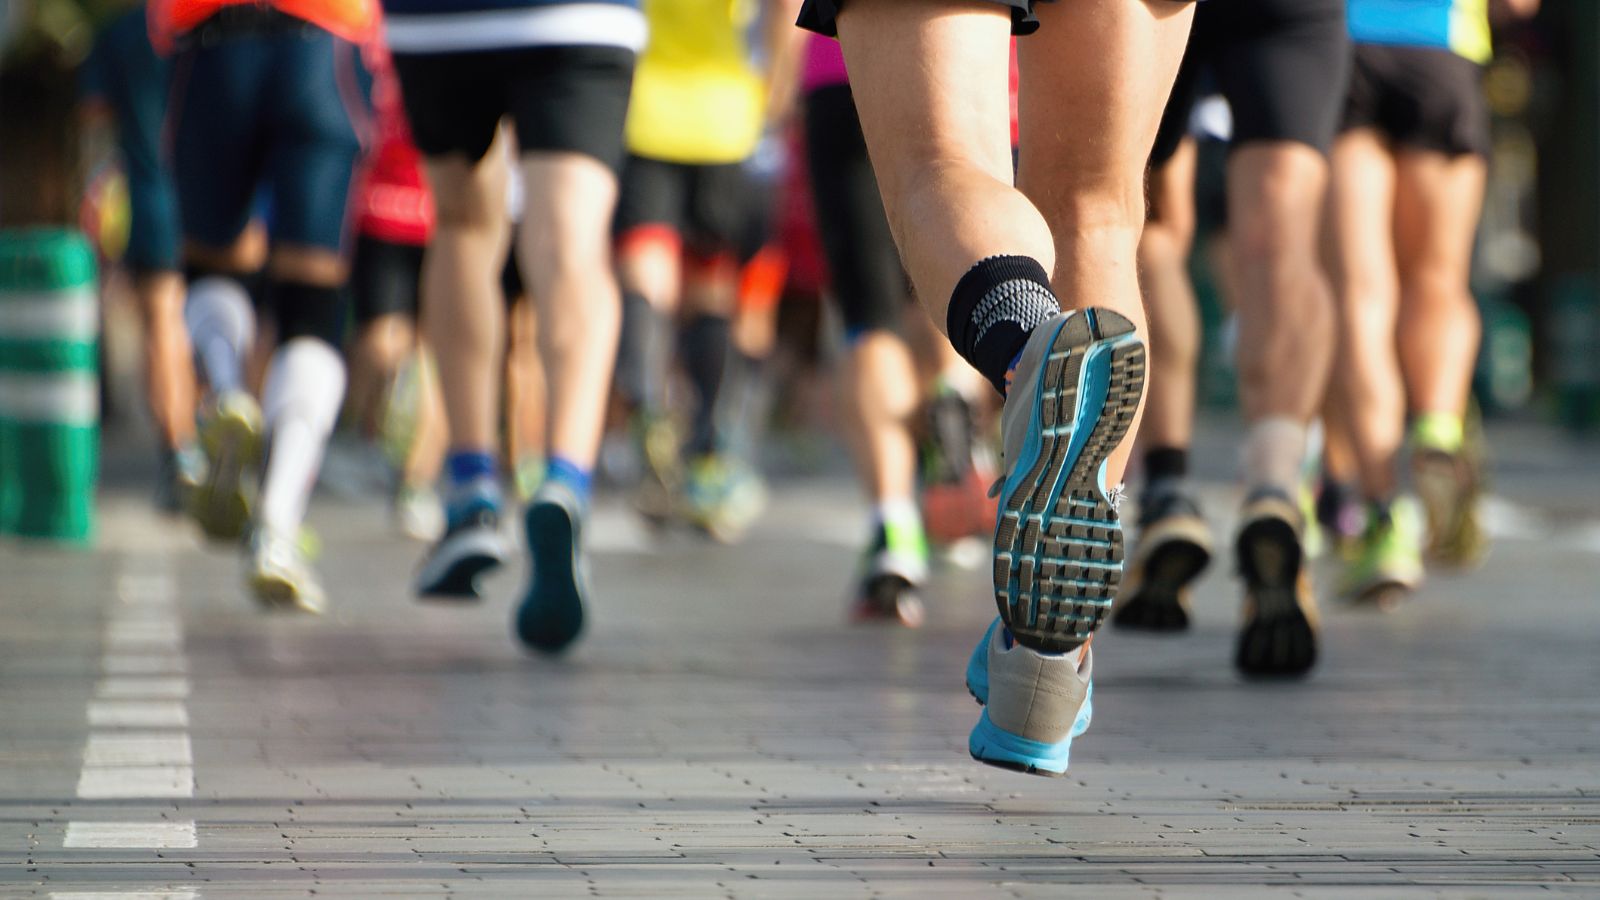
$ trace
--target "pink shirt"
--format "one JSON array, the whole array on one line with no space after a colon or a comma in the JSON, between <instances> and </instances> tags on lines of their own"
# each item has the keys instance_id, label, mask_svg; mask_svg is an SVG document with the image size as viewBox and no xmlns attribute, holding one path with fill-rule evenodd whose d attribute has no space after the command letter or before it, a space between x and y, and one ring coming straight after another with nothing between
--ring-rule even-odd
<instances>
[{"instance_id":1,"label":"pink shirt","mask_svg":"<svg viewBox=\"0 0 1600 900\"><path fill-rule=\"evenodd\" d=\"M820 88L848 83L848 76L844 59L837 40L813 34L807 45L802 78L802 91L809 93Z\"/></svg>"}]
</instances>

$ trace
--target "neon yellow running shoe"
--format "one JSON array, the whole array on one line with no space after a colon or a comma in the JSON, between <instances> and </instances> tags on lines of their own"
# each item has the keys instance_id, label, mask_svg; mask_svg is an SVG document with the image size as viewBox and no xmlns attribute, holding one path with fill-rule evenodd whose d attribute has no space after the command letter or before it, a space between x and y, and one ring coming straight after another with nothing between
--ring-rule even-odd
<instances>
[{"instance_id":1,"label":"neon yellow running shoe","mask_svg":"<svg viewBox=\"0 0 1600 900\"><path fill-rule=\"evenodd\" d=\"M1398 603L1420 586L1424 572L1421 552L1419 515L1414 505L1404 500L1397 500L1386 509L1368 508L1366 526L1353 543L1353 551L1344 568L1339 581L1339 593L1354 602L1388 608Z\"/></svg>"},{"instance_id":2,"label":"neon yellow running shoe","mask_svg":"<svg viewBox=\"0 0 1600 900\"><path fill-rule=\"evenodd\" d=\"M1481 438L1478 429L1458 416L1430 413L1419 416L1412 428L1412 460L1414 481L1426 515L1426 549L1429 557L1450 566L1471 567L1479 563L1487 552L1488 542L1477 508L1484 488Z\"/></svg>"},{"instance_id":3,"label":"neon yellow running shoe","mask_svg":"<svg viewBox=\"0 0 1600 900\"><path fill-rule=\"evenodd\" d=\"M245 491L245 474L261 462L263 424L260 410L254 399L244 391L232 391L218 397L200 425L199 440L208 460L205 480L189 496L189 511L207 537L219 541L238 541L244 536L250 521L250 503Z\"/></svg>"}]
</instances>

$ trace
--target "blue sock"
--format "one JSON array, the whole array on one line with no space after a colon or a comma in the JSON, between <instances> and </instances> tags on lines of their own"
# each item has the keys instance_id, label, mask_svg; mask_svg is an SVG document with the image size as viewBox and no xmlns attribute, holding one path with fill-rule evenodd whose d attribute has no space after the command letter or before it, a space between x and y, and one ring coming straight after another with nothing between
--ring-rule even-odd
<instances>
[{"instance_id":1,"label":"blue sock","mask_svg":"<svg viewBox=\"0 0 1600 900\"><path fill-rule=\"evenodd\" d=\"M545 483L559 482L571 490L582 504L587 505L592 491L592 472L563 457L553 455L547 460Z\"/></svg>"},{"instance_id":2,"label":"blue sock","mask_svg":"<svg viewBox=\"0 0 1600 900\"><path fill-rule=\"evenodd\" d=\"M447 458L446 466L450 481L455 485L465 484L481 479L495 479L497 475L497 467L493 454L485 451L473 450L451 451Z\"/></svg>"},{"instance_id":3,"label":"blue sock","mask_svg":"<svg viewBox=\"0 0 1600 900\"><path fill-rule=\"evenodd\" d=\"M449 485L445 496L448 520L452 525L471 515L482 507L497 511L501 504L497 467L493 454L481 451L456 451L449 454L446 461Z\"/></svg>"}]
</instances>

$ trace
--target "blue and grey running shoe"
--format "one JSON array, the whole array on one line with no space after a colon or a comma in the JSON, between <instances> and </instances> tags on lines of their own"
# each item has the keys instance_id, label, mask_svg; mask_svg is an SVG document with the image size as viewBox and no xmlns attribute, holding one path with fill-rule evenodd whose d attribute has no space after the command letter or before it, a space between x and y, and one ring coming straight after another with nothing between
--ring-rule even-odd
<instances>
[{"instance_id":1,"label":"blue and grey running shoe","mask_svg":"<svg viewBox=\"0 0 1600 900\"><path fill-rule=\"evenodd\" d=\"M525 515L526 532L531 561L531 581L516 617L515 626L519 638L532 649L545 654L557 654L566 649L579 635L583 627L588 575L581 544L582 504L572 490L558 480L549 479L539 488Z\"/></svg>"},{"instance_id":2,"label":"blue and grey running shoe","mask_svg":"<svg viewBox=\"0 0 1600 900\"><path fill-rule=\"evenodd\" d=\"M1124 549L1118 514L1105 481L1105 460L1126 434L1139 406L1145 370L1145 349L1129 319L1108 310L1094 308L1060 314L1037 326L1014 368L1002 420L1006 474L998 485L999 509L994 546L993 584L1001 618L1018 641L1044 654L1069 651L1085 641L1106 617L1120 581Z\"/></svg>"},{"instance_id":3,"label":"blue and grey running shoe","mask_svg":"<svg viewBox=\"0 0 1600 900\"><path fill-rule=\"evenodd\" d=\"M1081 665L1074 663L1067 655L1038 653L1015 642L997 618L985 633L969 661L966 678L968 689L985 708L969 738L969 751L973 758L987 764L1038 775L1059 776L1067 771L1071 741L1086 732L1092 717L1092 652L1084 647Z\"/></svg>"},{"instance_id":4,"label":"blue and grey running shoe","mask_svg":"<svg viewBox=\"0 0 1600 900\"><path fill-rule=\"evenodd\" d=\"M416 592L423 599L480 600L479 577L502 565L508 553L506 542L500 531L499 497L496 490L480 491L453 498L449 505L446 531L425 560L417 575Z\"/></svg>"}]
</instances>

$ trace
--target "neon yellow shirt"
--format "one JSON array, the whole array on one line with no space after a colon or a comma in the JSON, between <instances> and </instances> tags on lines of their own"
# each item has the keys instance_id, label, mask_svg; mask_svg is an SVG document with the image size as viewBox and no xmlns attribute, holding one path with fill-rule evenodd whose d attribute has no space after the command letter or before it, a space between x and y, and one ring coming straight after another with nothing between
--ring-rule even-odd
<instances>
[{"instance_id":1,"label":"neon yellow shirt","mask_svg":"<svg viewBox=\"0 0 1600 900\"><path fill-rule=\"evenodd\" d=\"M651 35L637 63L626 129L627 144L632 153L654 159L687 164L723 164L743 161L754 152L764 125L766 90L761 72L757 69L749 36L755 29L757 7L755 0L644 0L643 5Z\"/></svg>"}]
</instances>

